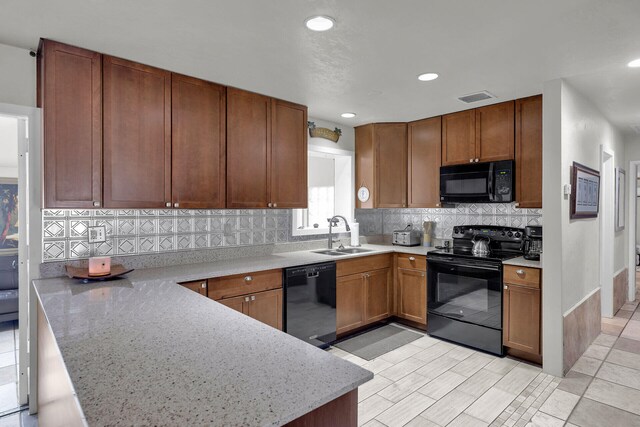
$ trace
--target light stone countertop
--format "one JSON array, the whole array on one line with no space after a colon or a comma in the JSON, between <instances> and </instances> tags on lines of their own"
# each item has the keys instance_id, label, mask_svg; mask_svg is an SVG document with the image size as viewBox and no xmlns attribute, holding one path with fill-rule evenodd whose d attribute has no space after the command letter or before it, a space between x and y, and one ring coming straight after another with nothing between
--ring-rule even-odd
<instances>
[{"instance_id":1,"label":"light stone countertop","mask_svg":"<svg viewBox=\"0 0 640 427\"><path fill-rule=\"evenodd\" d=\"M542 258L538 261L532 260L528 260L521 256L521 257L516 258L504 261L502 265L509 265L525 267L535 268L542 269Z\"/></svg>"}]
</instances>

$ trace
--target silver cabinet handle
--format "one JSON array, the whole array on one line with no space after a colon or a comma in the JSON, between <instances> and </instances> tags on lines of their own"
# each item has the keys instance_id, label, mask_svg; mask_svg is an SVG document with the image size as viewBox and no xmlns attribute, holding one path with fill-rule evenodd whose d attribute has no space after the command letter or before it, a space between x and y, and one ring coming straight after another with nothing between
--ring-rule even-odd
<instances>
[{"instance_id":1,"label":"silver cabinet handle","mask_svg":"<svg viewBox=\"0 0 640 427\"><path fill-rule=\"evenodd\" d=\"M519 202L518 202L514 203L515 208L516 207L519 207L520 203L519 205Z\"/></svg>"},{"instance_id":2,"label":"silver cabinet handle","mask_svg":"<svg viewBox=\"0 0 640 427\"><path fill-rule=\"evenodd\" d=\"M250 300L248 296L244 298L245 303L246 302L249 302Z\"/></svg>"},{"instance_id":3,"label":"silver cabinet handle","mask_svg":"<svg viewBox=\"0 0 640 427\"><path fill-rule=\"evenodd\" d=\"M245 282L251 282L253 280L252 276L245 276L244 279Z\"/></svg>"},{"instance_id":4,"label":"silver cabinet handle","mask_svg":"<svg viewBox=\"0 0 640 427\"><path fill-rule=\"evenodd\" d=\"M411 261L415 261L416 259L416 258L412 256L413 257L409 257L410 262Z\"/></svg>"},{"instance_id":5,"label":"silver cabinet handle","mask_svg":"<svg viewBox=\"0 0 640 427\"><path fill-rule=\"evenodd\" d=\"M166 202L165 205L166 207L170 208L171 206L171 202Z\"/></svg>"},{"instance_id":6,"label":"silver cabinet handle","mask_svg":"<svg viewBox=\"0 0 640 427\"><path fill-rule=\"evenodd\" d=\"M475 159L476 164L478 161L479 163L479 159Z\"/></svg>"},{"instance_id":7,"label":"silver cabinet handle","mask_svg":"<svg viewBox=\"0 0 640 427\"><path fill-rule=\"evenodd\" d=\"M270 202L266 205L270 208L272 207L272 203Z\"/></svg>"},{"instance_id":8,"label":"silver cabinet handle","mask_svg":"<svg viewBox=\"0 0 640 427\"><path fill-rule=\"evenodd\" d=\"M251 301L255 301L255 296L251 296Z\"/></svg>"},{"instance_id":9,"label":"silver cabinet handle","mask_svg":"<svg viewBox=\"0 0 640 427\"><path fill-rule=\"evenodd\" d=\"M515 272L519 275L524 275L525 273L526 272L522 269L519 269Z\"/></svg>"},{"instance_id":10,"label":"silver cabinet handle","mask_svg":"<svg viewBox=\"0 0 640 427\"><path fill-rule=\"evenodd\" d=\"M174 208L178 208L179 207L179 203L174 203Z\"/></svg>"},{"instance_id":11,"label":"silver cabinet handle","mask_svg":"<svg viewBox=\"0 0 640 427\"><path fill-rule=\"evenodd\" d=\"M504 289L507 290L508 290L508 285L504 285Z\"/></svg>"},{"instance_id":12,"label":"silver cabinet handle","mask_svg":"<svg viewBox=\"0 0 640 427\"><path fill-rule=\"evenodd\" d=\"M438 203L437 202L436 207L440 207L441 205L442 204Z\"/></svg>"},{"instance_id":13,"label":"silver cabinet handle","mask_svg":"<svg viewBox=\"0 0 640 427\"><path fill-rule=\"evenodd\" d=\"M206 288L207 284L206 286L206 282L202 282L201 284L201 288Z\"/></svg>"},{"instance_id":14,"label":"silver cabinet handle","mask_svg":"<svg viewBox=\"0 0 640 427\"><path fill-rule=\"evenodd\" d=\"M13 267L11 268L15 270L17 266L17 264L16 260L13 260L11 266Z\"/></svg>"},{"instance_id":15,"label":"silver cabinet handle","mask_svg":"<svg viewBox=\"0 0 640 427\"><path fill-rule=\"evenodd\" d=\"M100 202L98 201L94 201L93 204L94 207L100 207Z\"/></svg>"},{"instance_id":16,"label":"silver cabinet handle","mask_svg":"<svg viewBox=\"0 0 640 427\"><path fill-rule=\"evenodd\" d=\"M474 159L470 159L469 162L472 163L474 162Z\"/></svg>"},{"instance_id":17,"label":"silver cabinet handle","mask_svg":"<svg viewBox=\"0 0 640 427\"><path fill-rule=\"evenodd\" d=\"M277 208L277 203L273 203L273 207L276 208Z\"/></svg>"}]
</instances>

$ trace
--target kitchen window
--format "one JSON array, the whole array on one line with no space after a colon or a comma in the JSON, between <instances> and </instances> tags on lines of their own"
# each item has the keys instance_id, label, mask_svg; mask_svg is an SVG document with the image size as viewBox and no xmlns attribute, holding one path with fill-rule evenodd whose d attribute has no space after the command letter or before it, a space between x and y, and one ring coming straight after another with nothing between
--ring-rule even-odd
<instances>
[{"instance_id":1,"label":"kitchen window","mask_svg":"<svg viewBox=\"0 0 640 427\"><path fill-rule=\"evenodd\" d=\"M353 192L354 172L354 153L349 151L320 147L310 147L308 153L308 209L293 209L292 214L292 236L326 234L330 231L327 219L335 215L342 215L351 221L354 215L354 196ZM333 229L337 232L345 232L344 222L340 221L338 226Z\"/></svg>"}]
</instances>

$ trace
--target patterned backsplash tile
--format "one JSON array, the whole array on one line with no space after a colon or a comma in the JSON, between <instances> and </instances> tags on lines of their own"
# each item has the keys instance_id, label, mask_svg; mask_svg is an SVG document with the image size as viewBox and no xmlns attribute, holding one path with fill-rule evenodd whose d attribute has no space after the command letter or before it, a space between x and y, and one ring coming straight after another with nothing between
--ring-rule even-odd
<instances>
[{"instance_id":1,"label":"patterned backsplash tile","mask_svg":"<svg viewBox=\"0 0 640 427\"><path fill-rule=\"evenodd\" d=\"M517 209L514 204L460 204L450 208L429 209L357 209L355 216L360 225L360 231L362 235L369 235L390 234L395 230L404 229L409 223L421 230L424 221L433 221L437 223L435 230L435 237L441 239L451 239L454 226L463 225L496 225L523 228L528 225L542 225L542 209Z\"/></svg>"},{"instance_id":2,"label":"patterned backsplash tile","mask_svg":"<svg viewBox=\"0 0 640 427\"><path fill-rule=\"evenodd\" d=\"M302 237L291 237L290 220L291 210L43 210L43 262L88 258L90 254L115 256L148 254L210 248L282 243L292 241L318 239L322 236ZM107 237L107 242L89 245L87 237L88 226L104 225Z\"/></svg>"}]
</instances>

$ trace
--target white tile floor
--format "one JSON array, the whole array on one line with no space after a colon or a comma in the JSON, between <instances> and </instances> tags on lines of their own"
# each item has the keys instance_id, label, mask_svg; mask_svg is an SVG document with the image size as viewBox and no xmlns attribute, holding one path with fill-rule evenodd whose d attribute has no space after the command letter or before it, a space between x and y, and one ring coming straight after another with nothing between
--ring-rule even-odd
<instances>
[{"instance_id":1,"label":"white tile floor","mask_svg":"<svg viewBox=\"0 0 640 427\"><path fill-rule=\"evenodd\" d=\"M0 414L18 408L17 381L17 372L18 326L16 321L0 322Z\"/></svg>"},{"instance_id":2,"label":"white tile floor","mask_svg":"<svg viewBox=\"0 0 640 427\"><path fill-rule=\"evenodd\" d=\"M640 334L636 334L635 324L629 324L617 333L623 336L601 334L564 379L545 374L538 367L509 358L499 358L426 336L370 361L365 360L334 347L328 351L374 372L374 379L359 388L359 424L367 427L467 426L579 426L583 427L608 426L640 426ZM635 312L638 303L631 303Z\"/></svg>"}]
</instances>

